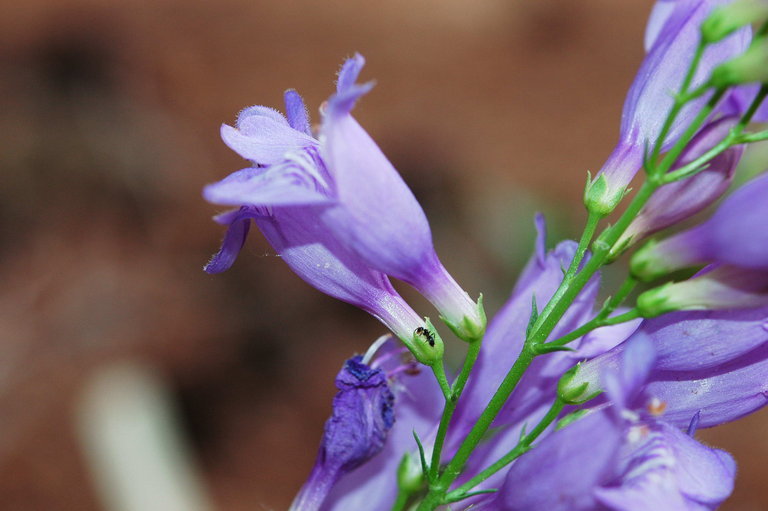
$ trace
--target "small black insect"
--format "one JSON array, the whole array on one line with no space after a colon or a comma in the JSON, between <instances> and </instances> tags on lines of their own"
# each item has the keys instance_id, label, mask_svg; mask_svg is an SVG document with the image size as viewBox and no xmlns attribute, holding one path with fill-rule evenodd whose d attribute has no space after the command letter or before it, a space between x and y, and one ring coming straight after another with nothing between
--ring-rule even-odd
<instances>
[{"instance_id":1,"label":"small black insect","mask_svg":"<svg viewBox=\"0 0 768 511\"><path fill-rule=\"evenodd\" d=\"M415 329L414 334L421 337L424 337L426 341L431 347L435 347L435 340L434 336L430 331L423 327L419 327Z\"/></svg>"}]
</instances>

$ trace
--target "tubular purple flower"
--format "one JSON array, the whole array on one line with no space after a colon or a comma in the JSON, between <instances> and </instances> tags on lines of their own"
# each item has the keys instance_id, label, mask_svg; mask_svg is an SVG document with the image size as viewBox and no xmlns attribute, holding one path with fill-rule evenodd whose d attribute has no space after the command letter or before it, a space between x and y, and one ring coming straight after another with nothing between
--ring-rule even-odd
<instances>
[{"instance_id":1,"label":"tubular purple flower","mask_svg":"<svg viewBox=\"0 0 768 511\"><path fill-rule=\"evenodd\" d=\"M632 257L631 266L634 274L643 280L651 280L677 270L709 263L717 263L758 270L768 270L768 225L765 220L768 216L768 173L765 173L744 185L727 198L708 221L698 226L658 242L647 244Z\"/></svg>"},{"instance_id":2,"label":"tubular purple flower","mask_svg":"<svg viewBox=\"0 0 768 511\"><path fill-rule=\"evenodd\" d=\"M722 451L706 447L666 422L666 415L659 419L664 410L664 403L648 390L646 380L657 372L658 362L653 341L646 333L641 331L619 349L612 350L608 356L600 357L591 362L601 366L600 377L610 398L611 409L616 409L613 425L622 430L622 446L613 467L613 474L593 487L590 496L609 509L617 511L635 511L641 509L684 509L713 510L732 493L736 466L731 456ZM689 422L693 416L695 422L699 420L699 414L692 412L685 417ZM595 413L606 413L604 409Z\"/></svg>"},{"instance_id":3,"label":"tubular purple flower","mask_svg":"<svg viewBox=\"0 0 768 511\"><path fill-rule=\"evenodd\" d=\"M696 214L717 200L728 188L733 179L736 167L743 153L743 146L738 146L727 150L711 160L706 168L690 178L668 184L658 189L632 222L616 245L624 247L656 232L671 226ZM682 154L673 170L689 163L700 157L720 142L737 122L737 117L726 117L713 122L699 132Z\"/></svg>"},{"instance_id":4,"label":"tubular purple flower","mask_svg":"<svg viewBox=\"0 0 768 511\"><path fill-rule=\"evenodd\" d=\"M394 410L395 397L389 387L385 373L364 363L360 355L347 360L336 378L337 393L333 401L333 413L326 423L323 437L316 461L309 478L290 507L290 511L316 511L320 509L334 484L345 474L360 466L382 450L388 433L395 421Z\"/></svg>"},{"instance_id":5,"label":"tubular purple flower","mask_svg":"<svg viewBox=\"0 0 768 511\"><path fill-rule=\"evenodd\" d=\"M615 208L633 177L642 165L646 144L653 145L659 136L663 124L674 102L672 94L680 88L687 69L679 62L690 62L698 45L700 24L716 5L724 4L728 0L678 0L674 2L659 2L652 13L646 33L647 54L630 89L624 104L618 144L601 169L587 192L587 206L592 211L606 214ZM707 48L703 55L692 82L692 88L698 87L708 78L713 68L722 62L742 53L748 46L751 36L749 29L739 31L722 41ZM680 137L690 122L709 98L708 93L687 104L676 118L662 145L662 149L666 149Z\"/></svg>"},{"instance_id":6,"label":"tubular purple flower","mask_svg":"<svg viewBox=\"0 0 768 511\"><path fill-rule=\"evenodd\" d=\"M444 268L435 253L428 223L422 209L405 183L374 142L349 113L357 100L372 88L372 83L360 85L355 82L365 60L359 54L345 63L339 75L336 93L327 102L318 139L312 137L303 101L295 91L288 91L285 96L287 119L275 110L263 107L250 107L240 114L236 127L222 126L222 138L236 152L254 163L254 167L242 170L215 184L207 186L203 194L209 201L219 204L257 208L263 216L281 219L287 211L301 210L301 223L311 224L318 243L342 247L359 261L358 266L367 266L376 272L403 280L413 285L436 306L449 325L466 339L473 339L482 335L485 325L482 307L471 300ZM286 228L280 220L278 229L285 232Z\"/></svg>"},{"instance_id":7,"label":"tubular purple flower","mask_svg":"<svg viewBox=\"0 0 768 511\"><path fill-rule=\"evenodd\" d=\"M394 289L386 276L367 267L358 257L332 238L327 237L315 218L314 206L271 209L245 206L216 217L216 221L228 226L221 249L211 260L205 268L209 273L218 273L230 267L244 243L251 219L255 221L271 245L296 274L319 291L363 309L377 318L408 346L419 360L428 364L442 358L442 341L435 337L435 347L413 333L426 325Z\"/></svg>"}]
</instances>

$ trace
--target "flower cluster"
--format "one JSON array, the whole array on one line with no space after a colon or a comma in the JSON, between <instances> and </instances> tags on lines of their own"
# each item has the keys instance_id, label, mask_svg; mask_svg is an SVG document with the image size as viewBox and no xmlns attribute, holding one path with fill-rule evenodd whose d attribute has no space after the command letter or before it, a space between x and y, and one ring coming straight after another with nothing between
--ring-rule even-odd
<instances>
[{"instance_id":1,"label":"flower cluster","mask_svg":"<svg viewBox=\"0 0 768 511\"><path fill-rule=\"evenodd\" d=\"M625 101L618 144L598 174L587 182L584 200L589 217L580 242L563 241L548 251L545 220L538 216L535 251L508 299L487 325L482 300L474 302L440 263L424 211L390 162L350 113L373 84L356 82L365 60L357 54L342 66L335 93L323 104L320 127L313 133L302 98L293 89L285 93L286 115L259 105L242 111L234 127L222 125L222 139L251 164L203 191L209 202L236 207L215 218L227 227L222 247L204 269L214 274L230 267L244 244L251 220L298 276L322 292L363 309L382 321L406 348L384 337L364 355L347 360L336 379L337 392L313 470L292 505L291 511L406 510L430 511L447 505L453 509L578 511L713 510L731 494L737 469L731 455L696 441L695 430L730 422L762 408L768 401L768 175L758 175L723 200L707 220L670 236L666 230L712 207L731 187L747 143L768 139L768 131L746 132L752 121L768 120L768 4L763 0L658 0L651 14L645 40L647 54ZM419 316L391 286L390 277L412 285L435 306L447 327L467 344L465 361L450 385L443 363L444 344L432 322ZM625 283L605 301L599 300L602 268L634 248ZM618 219L598 233L598 225L630 195L632 199ZM634 195L628 186L642 168L646 179ZM629 300L638 285L649 287ZM422 372L417 361L433 370Z\"/></svg>"}]
</instances>

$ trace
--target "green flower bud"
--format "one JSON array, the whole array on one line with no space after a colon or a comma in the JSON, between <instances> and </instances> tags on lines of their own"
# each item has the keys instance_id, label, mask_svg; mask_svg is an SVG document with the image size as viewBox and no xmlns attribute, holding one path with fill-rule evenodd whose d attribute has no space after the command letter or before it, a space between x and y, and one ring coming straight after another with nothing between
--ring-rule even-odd
<instances>
[{"instance_id":1,"label":"green flower bud","mask_svg":"<svg viewBox=\"0 0 768 511\"><path fill-rule=\"evenodd\" d=\"M670 282L658 287L647 291L639 295L636 306L642 317L647 318L655 317L665 313L674 311L680 309L680 304L675 303L675 292L677 288L675 283Z\"/></svg>"},{"instance_id":2,"label":"green flower bud","mask_svg":"<svg viewBox=\"0 0 768 511\"><path fill-rule=\"evenodd\" d=\"M416 359L423 364L431 367L443 359L444 349L444 345L442 339L429 319L425 317L425 327L418 327L414 331L411 339L403 340Z\"/></svg>"},{"instance_id":3,"label":"green flower bud","mask_svg":"<svg viewBox=\"0 0 768 511\"><path fill-rule=\"evenodd\" d=\"M656 240L650 240L632 255L630 262L630 271L633 277L644 282L649 282L669 273L665 266L663 257L660 257L656 250L658 243Z\"/></svg>"},{"instance_id":4,"label":"green flower bud","mask_svg":"<svg viewBox=\"0 0 768 511\"><path fill-rule=\"evenodd\" d=\"M711 80L712 85L718 88L753 82L768 83L768 40L764 39L757 40L741 55L720 65L713 70Z\"/></svg>"},{"instance_id":5,"label":"green flower bud","mask_svg":"<svg viewBox=\"0 0 768 511\"><path fill-rule=\"evenodd\" d=\"M424 477L419 459L410 453L405 453L398 467L397 474L397 480L400 491L407 494L412 494L421 490L424 484Z\"/></svg>"},{"instance_id":6,"label":"green flower bud","mask_svg":"<svg viewBox=\"0 0 768 511\"><path fill-rule=\"evenodd\" d=\"M563 375L558 382L558 396L564 403L574 405L583 403L592 399L603 391L600 387L599 376L593 364L578 364Z\"/></svg>"},{"instance_id":7,"label":"green flower bud","mask_svg":"<svg viewBox=\"0 0 768 511\"><path fill-rule=\"evenodd\" d=\"M706 43L714 43L720 41L740 28L753 23L760 23L768 19L768 3L764 0L737 0L733 2L714 9L701 26L702 40Z\"/></svg>"},{"instance_id":8,"label":"green flower bud","mask_svg":"<svg viewBox=\"0 0 768 511\"><path fill-rule=\"evenodd\" d=\"M603 173L593 180L588 178L584 193L584 203L588 211L594 213L604 216L609 214L615 209L626 193L625 189L617 189L611 186Z\"/></svg>"},{"instance_id":9,"label":"green flower bud","mask_svg":"<svg viewBox=\"0 0 768 511\"><path fill-rule=\"evenodd\" d=\"M466 342L471 343L482 340L485 333L487 323L487 319L483 304L483 296L481 294L476 304L476 314L474 318L464 316L459 324L455 324L442 317L441 318L444 322L458 338Z\"/></svg>"}]
</instances>

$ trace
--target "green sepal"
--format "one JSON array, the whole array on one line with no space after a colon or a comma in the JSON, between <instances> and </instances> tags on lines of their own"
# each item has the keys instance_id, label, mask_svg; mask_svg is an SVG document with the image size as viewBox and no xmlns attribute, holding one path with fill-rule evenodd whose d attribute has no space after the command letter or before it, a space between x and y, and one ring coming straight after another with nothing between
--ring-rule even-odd
<instances>
[{"instance_id":1,"label":"green sepal","mask_svg":"<svg viewBox=\"0 0 768 511\"><path fill-rule=\"evenodd\" d=\"M425 327L420 327L413 331L412 339L403 340L406 345L417 360L423 364L431 367L436 364L442 361L444 353L444 344L439 334L431 322L429 318L425 318Z\"/></svg>"},{"instance_id":2,"label":"green sepal","mask_svg":"<svg viewBox=\"0 0 768 511\"><path fill-rule=\"evenodd\" d=\"M479 495L497 493L499 489L494 488L490 489L478 490L469 492L458 495L453 496L449 493L446 497L445 502L448 503L452 503L469 498L475 496Z\"/></svg>"},{"instance_id":3,"label":"green sepal","mask_svg":"<svg viewBox=\"0 0 768 511\"><path fill-rule=\"evenodd\" d=\"M423 477L429 480L429 468L428 463L425 456L425 452L421 441L415 429L412 432L418 448L420 458L421 468Z\"/></svg>"},{"instance_id":4,"label":"green sepal","mask_svg":"<svg viewBox=\"0 0 768 511\"><path fill-rule=\"evenodd\" d=\"M589 383L585 382L575 386L570 386L581 364L577 364L561 376L557 386L557 395L560 400L569 405L578 405L586 402L594 398L603 391L599 390L587 393L589 387Z\"/></svg>"},{"instance_id":5,"label":"green sepal","mask_svg":"<svg viewBox=\"0 0 768 511\"><path fill-rule=\"evenodd\" d=\"M469 343L480 341L484 336L487 324L487 318L483 304L483 296L481 292L476 303L476 310L479 324L467 316L464 316L458 325L450 321L441 314L440 318L447 327L460 339Z\"/></svg>"},{"instance_id":6,"label":"green sepal","mask_svg":"<svg viewBox=\"0 0 768 511\"><path fill-rule=\"evenodd\" d=\"M424 475L421 471L410 453L406 452L403 456L397 470L397 476L398 488L403 492L407 494L413 494L423 489L425 479ZM423 471L424 464L421 468ZM419 441L417 437L417 442Z\"/></svg>"},{"instance_id":7,"label":"green sepal","mask_svg":"<svg viewBox=\"0 0 768 511\"><path fill-rule=\"evenodd\" d=\"M603 216L606 216L613 211L624 196L626 192L625 190L611 190L608 181L604 174L600 174L588 183L585 189L584 198L584 202L585 206L589 212Z\"/></svg>"},{"instance_id":8,"label":"green sepal","mask_svg":"<svg viewBox=\"0 0 768 511\"><path fill-rule=\"evenodd\" d=\"M666 268L662 257L656 254L656 248L658 241L654 240L650 240L633 254L630 260L630 272L633 277L642 282L649 282L668 274L670 270Z\"/></svg>"},{"instance_id":9,"label":"green sepal","mask_svg":"<svg viewBox=\"0 0 768 511\"><path fill-rule=\"evenodd\" d=\"M718 42L737 30L747 25L763 22L768 18L768 5L762 0L737 0L733 2L716 8L711 13L704 21L701 26L702 41L708 44Z\"/></svg>"},{"instance_id":10,"label":"green sepal","mask_svg":"<svg viewBox=\"0 0 768 511\"><path fill-rule=\"evenodd\" d=\"M526 328L526 338L530 338L530 334L534 325L538 319L539 315L536 299L535 292L532 296L531 313L528 324Z\"/></svg>"},{"instance_id":11,"label":"green sepal","mask_svg":"<svg viewBox=\"0 0 768 511\"><path fill-rule=\"evenodd\" d=\"M574 348L567 346L548 343L535 344L532 348L537 355L541 355L556 352L569 351L571 352L576 351Z\"/></svg>"},{"instance_id":12,"label":"green sepal","mask_svg":"<svg viewBox=\"0 0 768 511\"><path fill-rule=\"evenodd\" d=\"M652 318L672 311L678 310L670 293L670 288L675 284L672 282L668 282L663 285L649 290L642 293L637 297L636 307L643 318Z\"/></svg>"},{"instance_id":13,"label":"green sepal","mask_svg":"<svg viewBox=\"0 0 768 511\"><path fill-rule=\"evenodd\" d=\"M575 422L590 412L586 409L581 409L567 415L562 418L556 423L555 430L559 430Z\"/></svg>"}]
</instances>

